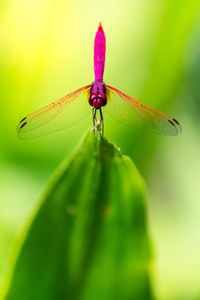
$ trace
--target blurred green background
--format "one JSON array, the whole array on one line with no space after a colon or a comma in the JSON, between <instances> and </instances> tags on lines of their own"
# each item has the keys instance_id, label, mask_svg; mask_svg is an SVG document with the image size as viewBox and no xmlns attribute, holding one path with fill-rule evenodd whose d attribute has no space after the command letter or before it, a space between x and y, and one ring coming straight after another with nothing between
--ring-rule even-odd
<instances>
[{"instance_id":1,"label":"blurred green background","mask_svg":"<svg viewBox=\"0 0 200 300\"><path fill-rule=\"evenodd\" d=\"M159 300L186 299L194 300L200 297L200 156L200 83L200 4L199 0L183 1L165 0L91 1L37 0L33 1L17 0L0 0L0 87L1 91L0 128L0 284L0 298L4 293L10 267L15 256L13 249L41 194L55 168L73 149L91 123L90 118L65 131L56 133L33 141L21 141L17 137L15 128L20 119L27 114L55 100L76 89L93 81L93 44L98 22L102 22L107 40L106 64L104 81L139 99L176 117L182 125L184 131L180 137L159 136L131 129L110 119L105 119L105 134L108 139L118 145L124 153L131 157L146 180L149 222L154 251L154 265L152 271L154 289Z\"/></svg>"}]
</instances>

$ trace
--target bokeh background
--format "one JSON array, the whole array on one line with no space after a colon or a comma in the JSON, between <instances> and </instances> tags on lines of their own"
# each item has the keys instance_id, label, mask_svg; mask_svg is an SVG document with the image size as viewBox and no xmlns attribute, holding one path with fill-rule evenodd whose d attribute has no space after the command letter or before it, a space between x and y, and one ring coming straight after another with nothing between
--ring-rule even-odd
<instances>
[{"instance_id":1,"label":"bokeh background","mask_svg":"<svg viewBox=\"0 0 200 300\"><path fill-rule=\"evenodd\" d=\"M118 88L131 95L176 117L183 126L183 134L178 137L159 136L131 129L106 117L105 134L109 141L116 143L123 153L131 156L146 181L149 226L154 252L154 262L152 266L152 281L157 299L161 300L184 299L188 300L199 299L200 293L200 111L200 2L196 0L127 0L123 1L59 0L0 0L0 91L1 102L0 115L0 272L0 299L3 297L15 253L15 247L22 231L38 202L40 196L54 170L73 149L92 122L88 119L65 131L56 133L36 140L22 141L17 138L16 129L17 122L27 114L55 100L76 89L93 81L93 44L98 22L102 22L107 40L105 82Z\"/></svg>"}]
</instances>

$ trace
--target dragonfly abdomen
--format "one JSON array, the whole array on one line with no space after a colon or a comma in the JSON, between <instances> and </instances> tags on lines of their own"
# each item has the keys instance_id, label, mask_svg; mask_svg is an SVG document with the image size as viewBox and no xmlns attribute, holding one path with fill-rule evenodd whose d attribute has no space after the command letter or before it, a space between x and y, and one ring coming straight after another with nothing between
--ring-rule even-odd
<instances>
[{"instance_id":1,"label":"dragonfly abdomen","mask_svg":"<svg viewBox=\"0 0 200 300\"><path fill-rule=\"evenodd\" d=\"M100 22L98 30L95 37L94 50L94 66L95 78L95 82L103 81L103 75L104 71L105 59L106 43L105 36L101 23Z\"/></svg>"}]
</instances>

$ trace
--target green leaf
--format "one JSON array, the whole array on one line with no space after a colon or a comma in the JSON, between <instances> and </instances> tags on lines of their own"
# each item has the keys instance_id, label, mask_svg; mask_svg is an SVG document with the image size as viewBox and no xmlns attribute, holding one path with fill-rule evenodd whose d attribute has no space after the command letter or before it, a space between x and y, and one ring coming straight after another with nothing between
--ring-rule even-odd
<instances>
[{"instance_id":1,"label":"green leaf","mask_svg":"<svg viewBox=\"0 0 200 300\"><path fill-rule=\"evenodd\" d=\"M117 147L107 142L99 130L89 132L84 138L81 144L71 157L59 167L52 180L31 225L18 257L8 293L6 297L7 300L62 300L67 299L100 300L153 299L149 276L149 269L150 251L146 221L145 189L143 181L135 166L129 158L122 155Z\"/></svg>"}]
</instances>

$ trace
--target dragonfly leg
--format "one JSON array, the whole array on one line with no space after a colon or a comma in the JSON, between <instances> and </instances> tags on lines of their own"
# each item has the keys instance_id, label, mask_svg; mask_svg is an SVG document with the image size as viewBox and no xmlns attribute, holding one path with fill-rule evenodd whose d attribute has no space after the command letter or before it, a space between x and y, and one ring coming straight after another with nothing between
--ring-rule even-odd
<instances>
[{"instance_id":1,"label":"dragonfly leg","mask_svg":"<svg viewBox=\"0 0 200 300\"><path fill-rule=\"evenodd\" d=\"M100 110L100 118L101 116L100 122L102 130L102 134L104 134L104 126L103 115L101 107L99 110Z\"/></svg>"},{"instance_id":2,"label":"dragonfly leg","mask_svg":"<svg viewBox=\"0 0 200 300\"><path fill-rule=\"evenodd\" d=\"M93 113L93 124L95 128L96 126L96 120L97 122L96 115L96 110L93 106L92 115Z\"/></svg>"},{"instance_id":3,"label":"dragonfly leg","mask_svg":"<svg viewBox=\"0 0 200 300\"><path fill-rule=\"evenodd\" d=\"M100 126L102 134L104 133L104 127L103 114L101 109L102 108L98 109L100 116L100 120L97 120L97 115L96 117L97 111L98 110L93 107L92 112L93 120L93 124L95 129Z\"/></svg>"},{"instance_id":4,"label":"dragonfly leg","mask_svg":"<svg viewBox=\"0 0 200 300\"><path fill-rule=\"evenodd\" d=\"M95 126L94 111L94 106L92 109L93 124Z\"/></svg>"}]
</instances>

